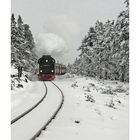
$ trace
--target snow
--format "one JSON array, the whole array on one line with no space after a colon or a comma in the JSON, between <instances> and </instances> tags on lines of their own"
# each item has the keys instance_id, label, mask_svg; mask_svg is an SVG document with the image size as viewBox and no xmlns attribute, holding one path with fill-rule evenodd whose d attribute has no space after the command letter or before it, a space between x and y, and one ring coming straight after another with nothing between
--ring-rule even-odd
<instances>
[{"instance_id":1,"label":"snow","mask_svg":"<svg viewBox=\"0 0 140 140\"><path fill-rule=\"evenodd\" d=\"M78 77L66 78L62 79L58 78L55 82L62 90L64 92L65 100L64 104L54 121L50 124L37 140L59 140L57 139L64 140L89 140L93 139L98 140L128 140L128 85L120 82L104 81L88 78Z\"/></svg>"},{"instance_id":2,"label":"snow","mask_svg":"<svg viewBox=\"0 0 140 140\"><path fill-rule=\"evenodd\" d=\"M48 121L52 116L57 109L60 104L62 97L59 90L51 83L50 82L46 82L47 86L47 89L48 93L46 97L43 101L38 107L34 109L29 113L19 120L13 124L12 123L11 130L11 135L12 133L11 139L14 140L28 140L32 138ZM42 92L45 90L40 87L40 92Z\"/></svg>"},{"instance_id":3,"label":"snow","mask_svg":"<svg viewBox=\"0 0 140 140\"><path fill-rule=\"evenodd\" d=\"M37 38L37 45L36 49L38 53L38 55L39 57L47 53L48 54L56 57L57 56L63 55L64 54L68 51L68 47L64 39L56 34L52 33L40 33Z\"/></svg>"},{"instance_id":4,"label":"snow","mask_svg":"<svg viewBox=\"0 0 140 140\"><path fill-rule=\"evenodd\" d=\"M44 95L46 90L45 89L43 82L33 81L28 80L28 78L24 75L28 75L28 73L24 71L23 70L22 77L20 79L18 78L17 69L16 70L13 66L11 69L11 75L13 75L15 76L11 79L14 84L13 84L11 92L11 120L12 120L26 111L37 103ZM22 85L22 87L18 87L18 85ZM40 89L41 87L41 91Z\"/></svg>"},{"instance_id":5,"label":"snow","mask_svg":"<svg viewBox=\"0 0 140 140\"><path fill-rule=\"evenodd\" d=\"M129 109L128 111L129 103L129 84L116 81L108 81L91 78L72 75L71 74L67 74L63 76L58 76L54 82L56 84L60 87L64 94L64 103L61 109L58 113L55 119L52 121L36 140L73 140L89 140L93 139L98 140L128 140L129 126ZM22 140L29 139L50 117L56 109L60 103L61 97L57 90L53 87L51 83L47 82L48 90L48 94L45 100L45 103L41 104L41 106L25 117L17 122L12 126L12 140ZM17 112L13 110L20 110L27 109L27 103L30 107L29 102L30 101L34 102L38 99L43 95L44 91L42 82L37 82L32 82L28 85L24 86L24 88L17 91L16 90L12 91L13 100L12 101L12 112Z\"/></svg>"},{"instance_id":6,"label":"snow","mask_svg":"<svg viewBox=\"0 0 140 140\"><path fill-rule=\"evenodd\" d=\"M36 82L38 81L31 82L29 81L28 85L24 85L24 88L18 89L14 89L16 90L11 91L11 119L13 119L20 115L21 114L26 111L33 106L44 96L45 92L45 88L43 82Z\"/></svg>"}]
</instances>

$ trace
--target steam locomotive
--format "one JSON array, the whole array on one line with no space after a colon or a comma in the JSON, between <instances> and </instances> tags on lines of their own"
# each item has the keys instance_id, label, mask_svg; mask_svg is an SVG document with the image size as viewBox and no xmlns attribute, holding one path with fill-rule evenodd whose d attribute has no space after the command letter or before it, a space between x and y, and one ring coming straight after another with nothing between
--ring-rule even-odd
<instances>
[{"instance_id":1,"label":"steam locomotive","mask_svg":"<svg viewBox=\"0 0 140 140\"><path fill-rule=\"evenodd\" d=\"M38 71L38 79L42 81L47 81L54 80L57 74L58 75L62 75L66 73L66 66L55 62L55 59L49 55L43 55L38 61L39 66Z\"/></svg>"}]
</instances>

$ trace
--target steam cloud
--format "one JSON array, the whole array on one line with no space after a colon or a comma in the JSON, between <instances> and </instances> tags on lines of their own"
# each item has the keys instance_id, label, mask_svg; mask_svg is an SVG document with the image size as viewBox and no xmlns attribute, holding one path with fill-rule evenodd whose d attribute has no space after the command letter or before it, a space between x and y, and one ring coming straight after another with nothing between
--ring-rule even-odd
<instances>
[{"instance_id":1,"label":"steam cloud","mask_svg":"<svg viewBox=\"0 0 140 140\"><path fill-rule=\"evenodd\" d=\"M68 50L68 47L65 41L64 40L64 39L53 33L40 33L37 38L37 44L36 49L38 53L38 55L39 57L43 55L51 55L55 57L60 57L65 54Z\"/></svg>"}]
</instances>

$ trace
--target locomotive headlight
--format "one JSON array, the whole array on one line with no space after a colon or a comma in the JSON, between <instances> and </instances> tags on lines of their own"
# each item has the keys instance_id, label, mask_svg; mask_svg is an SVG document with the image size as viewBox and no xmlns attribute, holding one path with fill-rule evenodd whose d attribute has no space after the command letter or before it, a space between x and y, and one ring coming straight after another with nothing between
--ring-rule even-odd
<instances>
[{"instance_id":1,"label":"locomotive headlight","mask_svg":"<svg viewBox=\"0 0 140 140\"><path fill-rule=\"evenodd\" d=\"M42 70L39 71L42 72Z\"/></svg>"},{"instance_id":2,"label":"locomotive headlight","mask_svg":"<svg viewBox=\"0 0 140 140\"><path fill-rule=\"evenodd\" d=\"M46 61L47 62L48 62L47 58Z\"/></svg>"},{"instance_id":3,"label":"locomotive headlight","mask_svg":"<svg viewBox=\"0 0 140 140\"><path fill-rule=\"evenodd\" d=\"M54 72L54 70L50 71L53 72Z\"/></svg>"}]
</instances>

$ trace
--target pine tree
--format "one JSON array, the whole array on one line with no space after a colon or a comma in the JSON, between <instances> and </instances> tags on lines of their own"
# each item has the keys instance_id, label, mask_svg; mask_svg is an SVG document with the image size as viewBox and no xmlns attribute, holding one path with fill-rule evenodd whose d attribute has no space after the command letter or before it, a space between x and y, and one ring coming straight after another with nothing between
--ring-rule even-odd
<instances>
[{"instance_id":1,"label":"pine tree","mask_svg":"<svg viewBox=\"0 0 140 140\"><path fill-rule=\"evenodd\" d=\"M81 62L80 66L81 74L89 76L94 75L91 71L90 69L92 68L90 67L94 68L96 68L91 65L91 64L95 64L93 62L93 52L95 47L96 49L97 45L97 35L94 28L92 27L90 27L86 37L83 39L82 44L79 48L78 50L81 50L80 58Z\"/></svg>"},{"instance_id":2,"label":"pine tree","mask_svg":"<svg viewBox=\"0 0 140 140\"><path fill-rule=\"evenodd\" d=\"M126 10L122 11L119 15L116 21L111 21L109 20L103 24L102 22L98 21L96 22L95 27L90 27L88 32L87 34L82 41L81 45L78 49L80 52L79 58L75 60L73 66L71 66L73 70L78 69L77 74L78 74L95 77L106 79L116 80L125 81L129 81L129 1L127 0L125 1L126 5Z\"/></svg>"},{"instance_id":3,"label":"pine tree","mask_svg":"<svg viewBox=\"0 0 140 140\"><path fill-rule=\"evenodd\" d=\"M16 39L17 31L15 18L13 13L12 15L11 18L11 46L14 42L15 44Z\"/></svg>"},{"instance_id":4,"label":"pine tree","mask_svg":"<svg viewBox=\"0 0 140 140\"><path fill-rule=\"evenodd\" d=\"M129 7L129 0L125 0L124 4L125 3L126 3L126 7Z\"/></svg>"},{"instance_id":5,"label":"pine tree","mask_svg":"<svg viewBox=\"0 0 140 140\"><path fill-rule=\"evenodd\" d=\"M122 11L118 16L116 21L112 21L108 20L107 22L103 23L99 21L95 22L95 26L90 27L89 30L86 35L83 39L81 43L81 45L78 49L80 52L79 58L76 59L73 65L69 65L70 69L69 69L72 73L101 78L104 79L119 80L123 82L125 81L129 82L129 0L125 0L126 6L126 10Z\"/></svg>"},{"instance_id":6,"label":"pine tree","mask_svg":"<svg viewBox=\"0 0 140 140\"><path fill-rule=\"evenodd\" d=\"M37 57L34 50L35 45L33 37L31 32L29 28L29 25L23 23L21 16L19 16L17 21L17 25L16 27L16 22L14 16L14 14L12 14L11 21L11 64L14 65L15 68L17 68L21 66L24 67L24 70L27 71L35 73L36 69L37 61Z\"/></svg>"},{"instance_id":7,"label":"pine tree","mask_svg":"<svg viewBox=\"0 0 140 140\"><path fill-rule=\"evenodd\" d=\"M115 37L115 43L114 50L115 50L117 51L113 54L113 58L117 59L116 60L116 73L118 73L118 79L122 81L129 81L129 9L128 4L130 3L127 3L126 8L126 10L121 12L118 17L118 18L116 22L115 28L116 32Z\"/></svg>"},{"instance_id":8,"label":"pine tree","mask_svg":"<svg viewBox=\"0 0 140 140\"><path fill-rule=\"evenodd\" d=\"M14 14L12 14L11 19L11 65L14 65L16 67L18 64L17 60L18 58L19 50L19 46L18 48L19 44L18 37L17 35L18 31L16 24L17 24L15 20Z\"/></svg>"},{"instance_id":9,"label":"pine tree","mask_svg":"<svg viewBox=\"0 0 140 140\"><path fill-rule=\"evenodd\" d=\"M24 33L25 39L27 43L27 45L31 51L35 46L35 45L32 33L31 32L29 25L25 24L23 25L24 27Z\"/></svg>"},{"instance_id":10,"label":"pine tree","mask_svg":"<svg viewBox=\"0 0 140 140\"><path fill-rule=\"evenodd\" d=\"M24 49L25 38L25 34L23 22L21 17L19 14L17 22L18 33L18 37L20 45L20 47L19 45L20 49Z\"/></svg>"}]
</instances>

